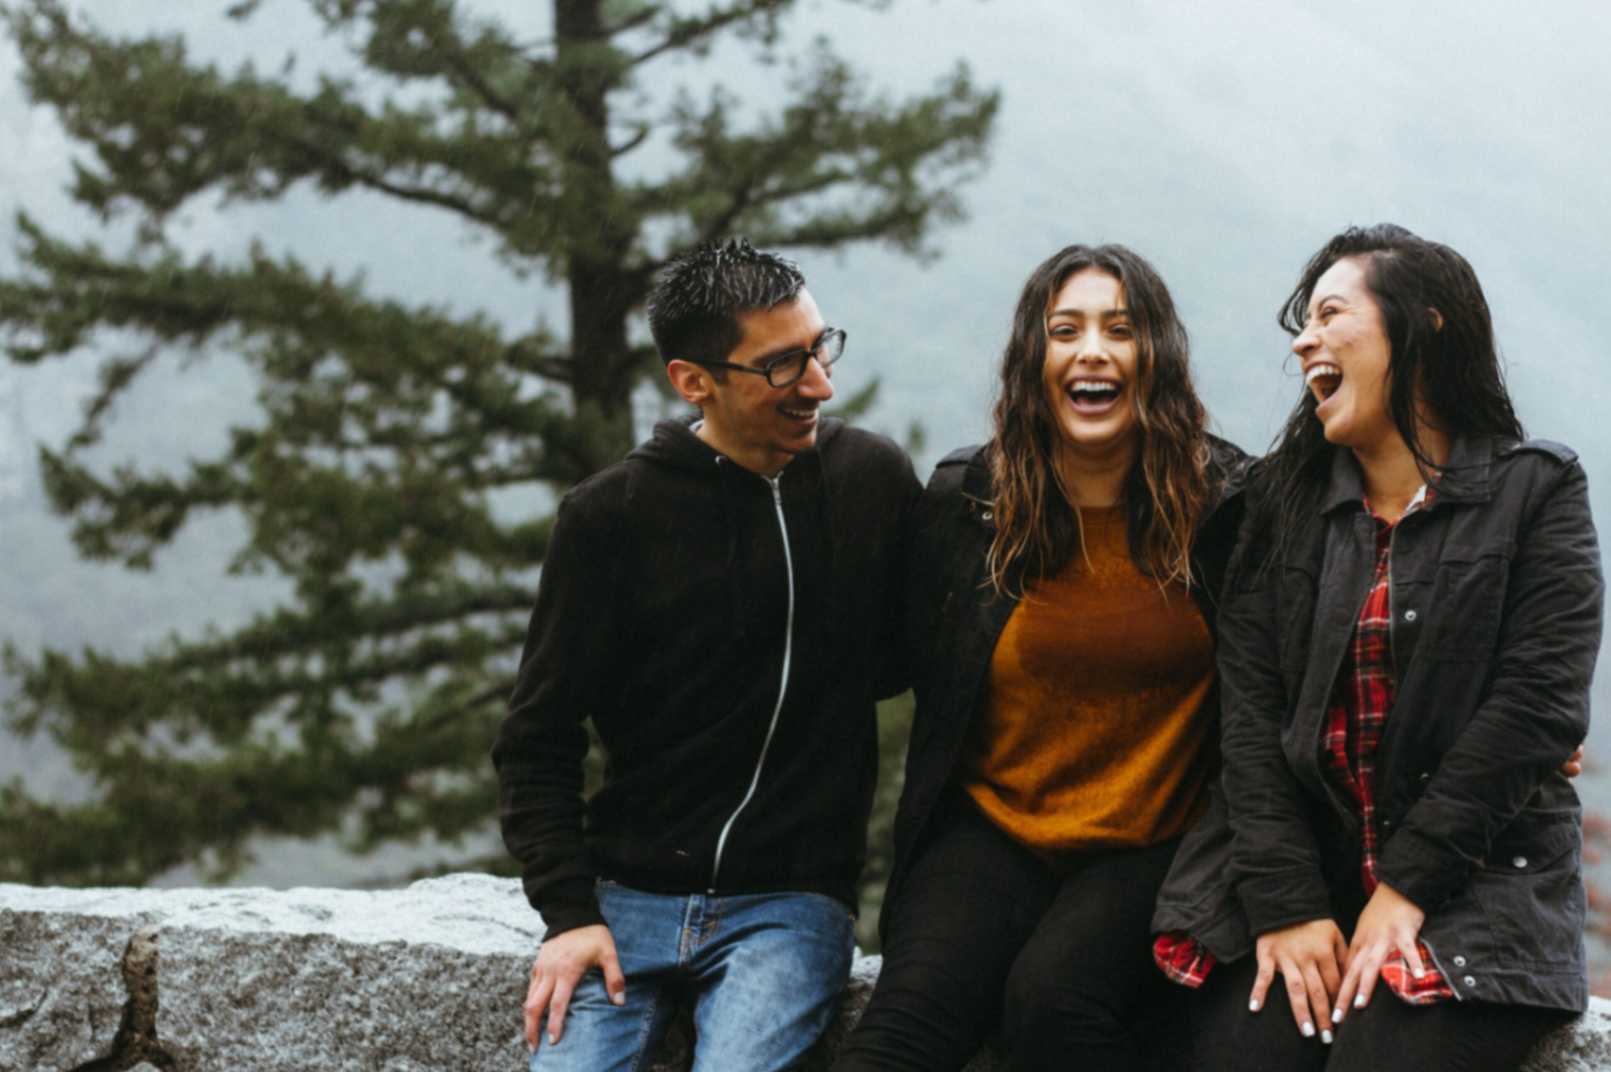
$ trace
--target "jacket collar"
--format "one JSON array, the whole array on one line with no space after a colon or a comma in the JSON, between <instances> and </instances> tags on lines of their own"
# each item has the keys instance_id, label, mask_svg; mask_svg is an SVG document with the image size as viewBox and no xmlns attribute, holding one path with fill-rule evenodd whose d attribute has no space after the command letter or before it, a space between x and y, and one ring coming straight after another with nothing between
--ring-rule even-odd
<instances>
[{"instance_id":1,"label":"jacket collar","mask_svg":"<svg viewBox=\"0 0 1611 1072\"><path fill-rule=\"evenodd\" d=\"M1484 502L1491 498L1492 492L1490 476L1495 452L1495 439L1491 436L1458 437L1452 445L1442 474L1432 482L1436 495L1435 503ZM1328 489L1320 510L1325 515L1342 506L1353 503L1363 504L1365 497L1361 471L1351 451L1333 447Z\"/></svg>"}]
</instances>

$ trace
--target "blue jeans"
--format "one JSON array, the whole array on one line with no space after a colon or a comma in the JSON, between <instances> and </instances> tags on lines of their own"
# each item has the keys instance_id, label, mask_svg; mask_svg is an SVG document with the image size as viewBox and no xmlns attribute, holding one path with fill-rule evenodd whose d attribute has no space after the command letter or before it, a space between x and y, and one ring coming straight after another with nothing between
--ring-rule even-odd
<instances>
[{"instance_id":1,"label":"blue jeans","mask_svg":"<svg viewBox=\"0 0 1611 1072\"><path fill-rule=\"evenodd\" d=\"M636 1072L648 1068L651 1055L680 1000L691 1001L696 1038L693 1072L774 1072L796 1067L824 1030L836 1008L848 976L855 936L848 907L828 895L794 892L727 896L654 894L602 880L598 887L599 906L612 934L626 982L625 1004L611 1005L598 969L587 972L574 991L560 1042L551 1046L544 1037L530 1062L531 1072Z\"/></svg>"}]
</instances>

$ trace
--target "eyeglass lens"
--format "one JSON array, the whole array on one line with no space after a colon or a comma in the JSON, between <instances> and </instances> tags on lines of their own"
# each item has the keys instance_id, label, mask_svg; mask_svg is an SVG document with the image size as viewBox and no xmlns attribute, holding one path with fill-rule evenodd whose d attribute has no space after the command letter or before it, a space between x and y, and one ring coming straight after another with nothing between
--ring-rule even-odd
<instances>
[{"instance_id":1,"label":"eyeglass lens","mask_svg":"<svg viewBox=\"0 0 1611 1072\"><path fill-rule=\"evenodd\" d=\"M799 351L769 366L767 370L768 382L774 387L788 386L803 377L811 357L815 356L821 366L825 369L834 364L842 354L845 346L846 332L834 328L823 335L814 349Z\"/></svg>"}]
</instances>

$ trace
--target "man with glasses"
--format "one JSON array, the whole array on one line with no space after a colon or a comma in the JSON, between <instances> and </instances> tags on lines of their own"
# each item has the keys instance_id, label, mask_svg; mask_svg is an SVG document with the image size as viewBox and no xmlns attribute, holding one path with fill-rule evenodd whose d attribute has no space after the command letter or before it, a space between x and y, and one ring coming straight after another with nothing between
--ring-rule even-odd
<instances>
[{"instance_id":1,"label":"man with glasses","mask_svg":"<svg viewBox=\"0 0 1611 1072\"><path fill-rule=\"evenodd\" d=\"M698 1069L760 1071L795 1067L829 1021L849 970L856 891L877 767L874 702L905 686L899 632L903 538L920 489L906 456L889 441L821 416L846 333L826 324L794 264L735 240L697 249L667 266L649 297L649 323L674 390L701 412L695 421L663 421L628 458L574 487L561 505L551 537L510 711L495 747L503 838L522 865L525 891L549 928L532 973L524 1015L534 1070L637 1070L679 1003L692 1006ZM581 797L589 717L607 756L603 786L584 804Z\"/></svg>"}]
</instances>

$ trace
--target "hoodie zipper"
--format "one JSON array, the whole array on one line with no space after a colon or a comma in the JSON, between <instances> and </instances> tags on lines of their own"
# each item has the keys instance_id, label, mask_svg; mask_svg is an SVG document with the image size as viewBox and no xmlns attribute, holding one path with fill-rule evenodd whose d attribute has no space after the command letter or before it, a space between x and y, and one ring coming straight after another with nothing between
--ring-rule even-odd
<instances>
[{"instance_id":1,"label":"hoodie zipper","mask_svg":"<svg viewBox=\"0 0 1611 1072\"><path fill-rule=\"evenodd\" d=\"M770 486L784 553L788 593L785 638L778 692L770 722L747 792L724 824L717 841L709 886L707 893L714 895L726 844L735 822L754 796L779 720L786 693L792 658L792 639L795 611L795 588L788 530L781 497L780 476L765 478Z\"/></svg>"}]
</instances>

